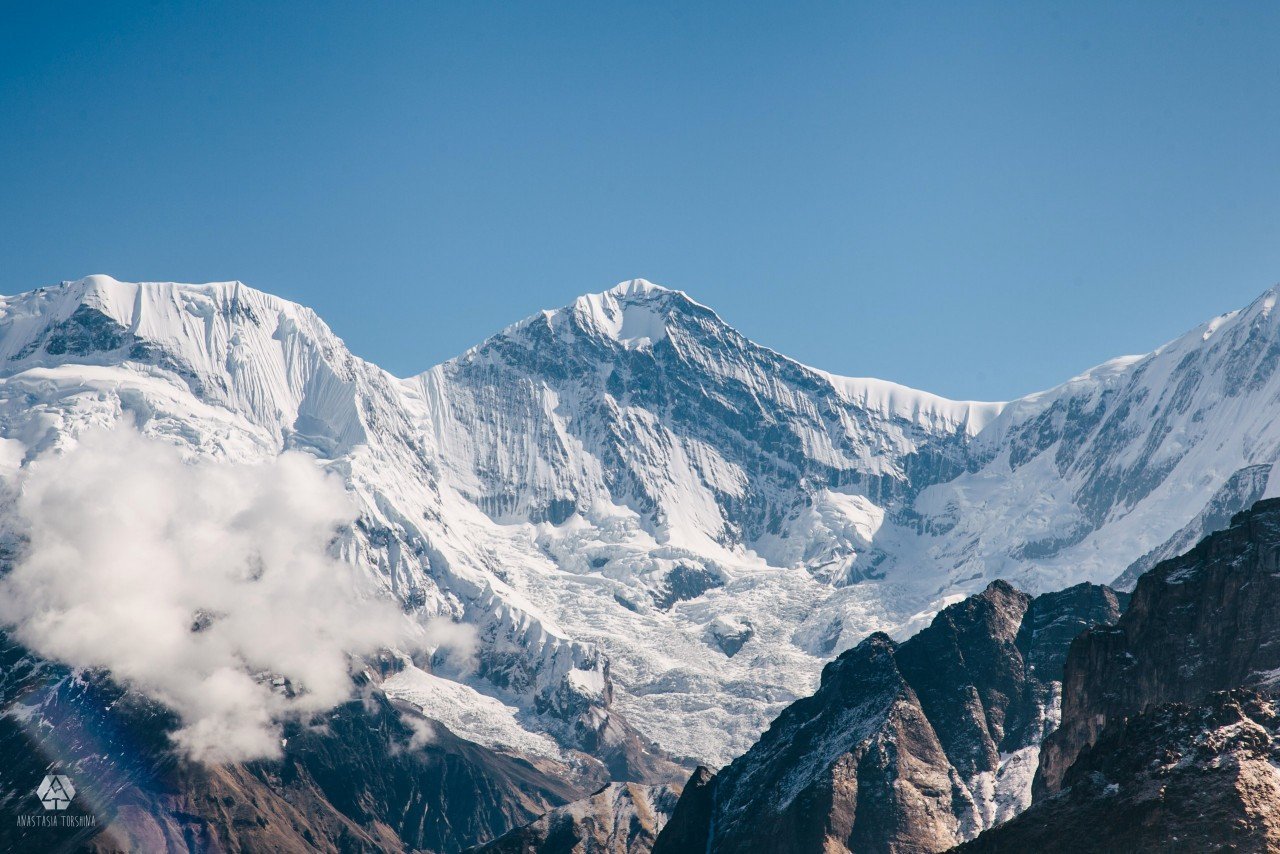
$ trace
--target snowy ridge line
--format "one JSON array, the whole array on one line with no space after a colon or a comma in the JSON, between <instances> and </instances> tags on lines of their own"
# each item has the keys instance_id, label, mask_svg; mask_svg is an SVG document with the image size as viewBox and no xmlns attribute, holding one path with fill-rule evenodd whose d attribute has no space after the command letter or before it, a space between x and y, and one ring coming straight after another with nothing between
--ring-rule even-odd
<instances>
[{"instance_id":1,"label":"snowy ridge line","mask_svg":"<svg viewBox=\"0 0 1280 854\"><path fill-rule=\"evenodd\" d=\"M1032 593L1113 579L1145 555L1160 555L1256 496L1276 493L1268 474L1280 455L1280 324L1273 291L1141 357L1111 360L1057 387L1006 404L952 401L884 381L839 377L810 368L749 340L686 295L637 279L519 322L442 365L402 381L353 355L313 311L238 283L134 285L98 276L0 299L0 431L6 464L23 466L70 447L84 431L125 421L190 453L241 462L265 461L289 449L311 454L347 484L361 515L334 548L418 618L445 616L477 627L475 662L418 662L436 678L454 679L519 714L476 712L477 736L513 741L508 719L569 749L635 753L640 741L714 767L743 752L781 708L816 685L822 664L877 630L901 639L942 608L1002 577Z\"/></svg>"}]
</instances>

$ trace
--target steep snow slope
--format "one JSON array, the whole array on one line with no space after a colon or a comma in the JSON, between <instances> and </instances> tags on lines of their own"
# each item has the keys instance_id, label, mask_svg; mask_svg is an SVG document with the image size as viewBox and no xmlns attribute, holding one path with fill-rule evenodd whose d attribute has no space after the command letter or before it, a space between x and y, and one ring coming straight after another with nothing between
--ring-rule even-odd
<instances>
[{"instance_id":1,"label":"steep snow slope","mask_svg":"<svg viewBox=\"0 0 1280 854\"><path fill-rule=\"evenodd\" d=\"M870 628L894 628L904 615L893 602L895 584L864 586L854 582L882 577L875 540L889 506L909 500L922 486L954 477L967 466L972 438L1000 409L1000 404L956 403L881 381L838 378L801 365L749 341L687 295L637 280L520 322L453 361L404 383L424 430L437 437L446 480L494 523L470 531L498 560L508 583L574 637L588 640L608 652L619 708L646 733L680 757L721 762L746 747L779 708L811 688L823 661L842 644L858 640Z\"/></svg>"},{"instance_id":2,"label":"steep snow slope","mask_svg":"<svg viewBox=\"0 0 1280 854\"><path fill-rule=\"evenodd\" d=\"M562 522L576 512L591 520L611 516L617 506L633 511L656 540L680 547L740 554L751 548L776 565L813 565L800 544L783 543L808 501L828 490L862 495L880 503L954 476L964 466L966 442L1001 409L999 404L956 403L881 381L838 378L803 366L751 342L686 295L637 280L514 325L477 348L407 383L439 439L453 484L496 521ZM842 559L859 550L843 530L828 530L832 577L844 582Z\"/></svg>"},{"instance_id":3,"label":"steep snow slope","mask_svg":"<svg viewBox=\"0 0 1280 854\"><path fill-rule=\"evenodd\" d=\"M923 538L909 554L913 563L948 568L938 582L966 585L973 579L1006 578L1037 592L1082 580L1110 581L1136 563L1120 580L1127 587L1159 558L1175 555L1258 499L1274 493L1270 473L1280 454L1280 431L1276 419L1280 396L1280 317L1275 310L1277 290L1272 289L1243 310L1215 318L1144 357L1114 360L1055 389L1011 403L975 442L975 453L987 461L981 468L924 492L915 505L927 529L941 534Z\"/></svg>"}]
</instances>

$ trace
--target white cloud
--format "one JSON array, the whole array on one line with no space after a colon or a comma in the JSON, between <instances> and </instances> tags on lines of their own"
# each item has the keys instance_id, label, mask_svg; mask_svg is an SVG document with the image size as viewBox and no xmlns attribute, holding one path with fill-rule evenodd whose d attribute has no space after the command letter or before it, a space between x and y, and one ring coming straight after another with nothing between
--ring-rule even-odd
<instances>
[{"instance_id":1,"label":"white cloud","mask_svg":"<svg viewBox=\"0 0 1280 854\"><path fill-rule=\"evenodd\" d=\"M413 732L408 746L412 749L421 747L433 743L435 739L435 730L424 718L406 715L401 717Z\"/></svg>"},{"instance_id":2,"label":"white cloud","mask_svg":"<svg viewBox=\"0 0 1280 854\"><path fill-rule=\"evenodd\" d=\"M16 524L30 542L13 571L0 580L0 620L35 652L77 667L106 667L118 679L173 708L183 721L174 739L197 760L230 761L279 754L279 720L327 709L349 697L348 654L363 655L404 641L409 622L392 602L361 591L354 570L326 551L338 527L352 523L356 512L339 479L324 474L305 454L287 453L262 466L183 460L176 448L123 428L89 433L65 455L37 462L25 476L16 505ZM266 674L286 677L295 694L291 697ZM440 627L440 638L453 643L468 636Z\"/></svg>"}]
</instances>

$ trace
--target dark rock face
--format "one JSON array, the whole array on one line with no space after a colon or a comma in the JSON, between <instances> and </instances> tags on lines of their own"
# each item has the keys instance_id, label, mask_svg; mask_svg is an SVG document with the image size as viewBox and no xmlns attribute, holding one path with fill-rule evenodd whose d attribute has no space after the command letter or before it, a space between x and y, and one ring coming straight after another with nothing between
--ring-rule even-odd
<instances>
[{"instance_id":1,"label":"dark rock face","mask_svg":"<svg viewBox=\"0 0 1280 854\"><path fill-rule=\"evenodd\" d=\"M690 851L729 852L911 852L944 850L1026 806L1031 766L1012 767L1006 758L1019 752L1033 760L1035 747L1054 722L1052 705L1067 645L1077 630L1119 618L1121 602L1110 589L1089 584L1034 599L1000 581L979 594L941 611L930 626L901 645L878 633L826 666L818 693L789 706L749 752L712 777L703 769L691 780L654 849L656 854Z\"/></svg>"},{"instance_id":2,"label":"dark rock face","mask_svg":"<svg viewBox=\"0 0 1280 854\"><path fill-rule=\"evenodd\" d=\"M754 628L748 619L735 623L726 622L712 624L708 631L709 640L727 656L731 657L740 652L744 645L754 637Z\"/></svg>"},{"instance_id":3,"label":"dark rock face","mask_svg":"<svg viewBox=\"0 0 1280 854\"><path fill-rule=\"evenodd\" d=\"M151 364L179 375L197 395L205 392L203 381L195 374L191 367L174 354L150 341L140 339L127 328L97 308L81 303L67 319L47 329L43 335L33 340L14 356L19 359L27 358L40 350L58 360L80 360L92 362L105 358L112 354L118 358ZM221 378L217 378L216 383L226 390Z\"/></svg>"},{"instance_id":4,"label":"dark rock face","mask_svg":"<svg viewBox=\"0 0 1280 854\"><path fill-rule=\"evenodd\" d=\"M1058 792L1040 801L1014 820L990 830L956 850L969 854L1005 852L1270 851L1280 850L1280 776L1275 770L1280 760L1280 715L1273 700L1245 689L1205 697L1200 705L1169 704L1107 726L1093 746L1085 749L1065 774Z\"/></svg>"},{"instance_id":5,"label":"dark rock face","mask_svg":"<svg viewBox=\"0 0 1280 854\"><path fill-rule=\"evenodd\" d=\"M931 625L902 645L898 655L899 666L905 678L916 690L923 711L934 726L952 764L964 780L998 767L1006 714L1011 704L1025 693L1026 667L1015 641L1032 598L999 581L982 593L944 610Z\"/></svg>"},{"instance_id":6,"label":"dark rock face","mask_svg":"<svg viewBox=\"0 0 1280 854\"><path fill-rule=\"evenodd\" d=\"M1044 594L1032 600L1023 618L1015 643L1026 667L1026 675L1021 702L1011 704L1005 726L1005 741L1001 748L1008 752L1016 746L1038 744L1049 731L1040 710L1048 710L1060 696L1065 663L1071 642L1090 627L1113 624L1128 605L1129 595L1094 585L1082 584L1063 590Z\"/></svg>"},{"instance_id":7,"label":"dark rock face","mask_svg":"<svg viewBox=\"0 0 1280 854\"><path fill-rule=\"evenodd\" d=\"M82 356L97 352L114 350L123 346L131 337L127 329L100 311L81 304L68 319L52 329L45 345L45 351L52 355L68 354Z\"/></svg>"},{"instance_id":8,"label":"dark rock face","mask_svg":"<svg viewBox=\"0 0 1280 854\"><path fill-rule=\"evenodd\" d=\"M612 711L604 715L592 712L584 713L575 726L574 739L581 749L601 763L608 779L621 782L636 782L659 784L677 783L687 774L687 766L682 766L667 758L655 744L646 741L622 715Z\"/></svg>"},{"instance_id":9,"label":"dark rock face","mask_svg":"<svg viewBox=\"0 0 1280 854\"><path fill-rule=\"evenodd\" d=\"M706 850L714 806L714 774L705 766L698 766L685 784L671 815L655 841L652 854L678 854Z\"/></svg>"},{"instance_id":10,"label":"dark rock face","mask_svg":"<svg viewBox=\"0 0 1280 854\"><path fill-rule=\"evenodd\" d=\"M614 783L606 786L589 797L552 811L530 824L506 834L499 839L471 850L472 854L567 854L584 851L618 854L650 854L657 835L672 813L680 793L679 787L671 785L648 786L632 783Z\"/></svg>"},{"instance_id":11,"label":"dark rock face","mask_svg":"<svg viewBox=\"0 0 1280 854\"><path fill-rule=\"evenodd\" d=\"M1037 798L1060 790L1068 768L1086 747L1095 742L1105 726L1161 704L1172 702L1196 704L1209 693L1241 686L1268 686L1280 675L1280 499L1259 502L1249 511L1236 515L1228 528L1206 538L1185 555L1163 562L1139 578L1130 606L1115 626L1098 627L1084 634L1071 645L1065 669L1062 726L1044 742L1035 788Z\"/></svg>"},{"instance_id":12,"label":"dark rock face","mask_svg":"<svg viewBox=\"0 0 1280 854\"><path fill-rule=\"evenodd\" d=\"M709 590L723 586L724 581L718 574L704 567L678 564L669 572L664 580L661 592L654 596L655 605L660 609L668 610L678 602L697 598Z\"/></svg>"},{"instance_id":13,"label":"dark rock face","mask_svg":"<svg viewBox=\"0 0 1280 854\"><path fill-rule=\"evenodd\" d=\"M914 692L899 671L895 657L897 646L886 636L877 633L827 667L818 693L787 708L749 752L716 777L711 851L745 852L773 850L821 851L833 840L860 850L901 850L916 844L942 849L958 838L958 822L951 809L960 784Z\"/></svg>"},{"instance_id":14,"label":"dark rock face","mask_svg":"<svg viewBox=\"0 0 1280 854\"><path fill-rule=\"evenodd\" d=\"M280 759L208 767L175 756L166 735L178 724L168 711L96 674L70 674L63 668L43 663L0 635L0 814L0 851L96 850L315 851L458 850L493 838L581 795L564 777L563 769L544 767L464 741L435 723L428 744L415 744L412 709L393 705L373 690L308 724L286 725L284 753ZM33 792L49 772L69 775L78 791L68 812L94 821L92 826L76 829L17 826L12 816L43 811Z\"/></svg>"}]
</instances>

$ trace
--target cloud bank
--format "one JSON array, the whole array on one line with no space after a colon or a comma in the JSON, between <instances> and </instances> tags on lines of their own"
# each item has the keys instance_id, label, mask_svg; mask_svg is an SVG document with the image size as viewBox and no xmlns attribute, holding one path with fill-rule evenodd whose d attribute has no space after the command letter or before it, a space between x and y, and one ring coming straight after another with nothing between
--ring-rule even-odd
<instances>
[{"instance_id":1,"label":"cloud bank","mask_svg":"<svg viewBox=\"0 0 1280 854\"><path fill-rule=\"evenodd\" d=\"M349 697L348 654L366 654L404 641L407 621L391 601L362 594L354 569L330 556L327 548L339 527L350 524L357 514L339 479L322 473L313 458L289 452L264 465L240 465L205 460L186 462L173 446L121 428L90 433L65 455L40 461L27 473L16 502L16 525L30 543L10 573L0 579L0 620L34 652L77 667L106 667L121 681L172 708L182 719L174 740L198 761L235 761L279 754L279 720L329 708Z\"/></svg>"}]
</instances>

